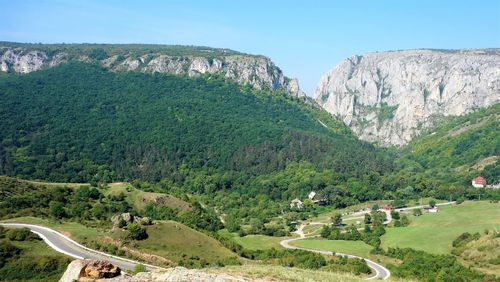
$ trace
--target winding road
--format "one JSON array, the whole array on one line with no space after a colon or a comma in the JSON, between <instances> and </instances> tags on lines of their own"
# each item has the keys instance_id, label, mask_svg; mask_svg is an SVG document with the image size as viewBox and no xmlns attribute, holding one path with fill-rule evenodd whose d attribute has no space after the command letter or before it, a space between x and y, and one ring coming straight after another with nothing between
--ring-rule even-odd
<instances>
[{"instance_id":1,"label":"winding road","mask_svg":"<svg viewBox=\"0 0 500 282\"><path fill-rule=\"evenodd\" d=\"M70 238L59 232L49 228L32 224L14 223L0 223L0 226L11 228L28 228L34 233L40 236L50 247L59 252L78 259L87 259L106 260L124 270L133 270L135 266L141 264L145 266L148 271L162 268L121 257L104 253L84 246L76 242ZM319 237L320 235L306 236L302 229L305 225L300 225L296 233L301 236L297 238L288 239L280 241L280 245L288 249L298 249L328 255L333 255L346 256L350 258L357 258L365 260L368 266L374 270L375 274L367 279L388 279L390 276L390 271L383 266L369 259L353 255L336 252L303 248L290 245L291 242L309 238ZM409 210L418 208L422 208L425 206L416 206L407 208L397 209L399 211ZM452 204L456 202L448 202L437 204L439 206ZM386 224L391 221L390 213L387 212L388 216ZM315 222L311 224L325 224Z\"/></svg>"},{"instance_id":2,"label":"winding road","mask_svg":"<svg viewBox=\"0 0 500 282\"><path fill-rule=\"evenodd\" d=\"M308 251L322 254L327 255L332 255L345 256L349 258L356 258L365 260L368 266L374 270L375 274L367 279L369 280L374 279L382 279L384 280L390 278L390 271L383 266L369 259L353 255L336 252L320 250L310 249L299 247L293 246L288 243L309 238L314 238L319 237L319 235L309 236L302 236L303 232L301 236L302 237L283 240L280 243L281 246L288 249L296 249Z\"/></svg>"},{"instance_id":3,"label":"winding road","mask_svg":"<svg viewBox=\"0 0 500 282\"><path fill-rule=\"evenodd\" d=\"M383 266L373 261L366 258L353 255L336 252L321 250L309 249L290 245L291 242L305 239L310 238L316 238L320 235L307 236L304 234L303 229L304 225L302 223L295 232L301 237L283 240L280 243L281 246L288 249L296 249L308 251L322 254L327 255L331 255L346 256L350 258L356 258L365 260L368 266L374 270L375 274L367 279L369 280L374 279L380 279L387 280L390 276L390 271ZM423 208L427 205L420 205L416 206L396 209L396 211L405 211L419 208ZM380 209L380 211L384 211L387 215L387 218L384 224L389 224L392 220L390 212L385 210ZM440 206L454 204L455 200L454 201L436 204L436 206ZM309 225L326 225L326 223L316 222L310 222ZM356 215L363 215L370 212L370 211L357 212ZM357 230L363 229L362 227Z\"/></svg>"},{"instance_id":4,"label":"winding road","mask_svg":"<svg viewBox=\"0 0 500 282\"><path fill-rule=\"evenodd\" d=\"M85 259L106 260L124 270L133 270L136 265L141 264L145 266L148 271L162 268L128 259L108 254L88 248L76 242L70 238L50 228L30 224L10 223L0 223L1 226L9 228L29 228L34 233L40 236L50 247L59 252L78 259Z\"/></svg>"}]
</instances>

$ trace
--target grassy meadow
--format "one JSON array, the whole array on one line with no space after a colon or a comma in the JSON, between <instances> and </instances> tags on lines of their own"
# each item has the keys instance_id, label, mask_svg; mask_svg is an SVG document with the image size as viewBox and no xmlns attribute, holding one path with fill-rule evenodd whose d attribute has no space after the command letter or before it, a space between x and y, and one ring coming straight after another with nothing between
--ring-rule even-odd
<instances>
[{"instance_id":1,"label":"grassy meadow","mask_svg":"<svg viewBox=\"0 0 500 282\"><path fill-rule=\"evenodd\" d=\"M382 248L393 247L408 247L436 254L443 254L450 253L452 246L452 241L464 232L474 233L476 232L483 233L485 229L500 229L500 204L496 203L490 203L486 201L474 201L472 202L465 202L459 205L449 205L439 207L439 212L435 214L431 213L425 213L419 217L410 216L411 223L408 227L398 228L388 228L386 233L382 238Z\"/></svg>"}]
</instances>

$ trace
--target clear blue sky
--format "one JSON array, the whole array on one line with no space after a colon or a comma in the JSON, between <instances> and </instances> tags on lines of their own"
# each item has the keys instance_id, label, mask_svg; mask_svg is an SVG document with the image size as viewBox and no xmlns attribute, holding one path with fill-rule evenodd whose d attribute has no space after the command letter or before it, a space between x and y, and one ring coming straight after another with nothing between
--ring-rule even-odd
<instances>
[{"instance_id":1,"label":"clear blue sky","mask_svg":"<svg viewBox=\"0 0 500 282\"><path fill-rule=\"evenodd\" d=\"M290 0L286 1L270 0L206 0L136 1L118 0L114 1L96 0L78 1L46 0L0 0L2 18L0 26L0 40L21 42L64 43L151 43L197 45L229 48L244 52L269 56L289 77L298 77L302 88L311 96L321 75L345 57L366 52L421 48L469 48L500 47L500 1L456 0L379 0L337 1Z\"/></svg>"}]
</instances>

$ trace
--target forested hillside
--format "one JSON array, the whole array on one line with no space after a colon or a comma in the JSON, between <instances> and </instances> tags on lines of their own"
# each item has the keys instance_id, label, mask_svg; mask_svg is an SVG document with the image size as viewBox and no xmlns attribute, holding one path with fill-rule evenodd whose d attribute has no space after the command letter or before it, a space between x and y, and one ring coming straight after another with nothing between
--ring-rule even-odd
<instances>
[{"instance_id":1,"label":"forested hillside","mask_svg":"<svg viewBox=\"0 0 500 282\"><path fill-rule=\"evenodd\" d=\"M136 179L155 181L165 178L181 182L186 170L200 170L209 174L222 171L232 171L247 176L268 173L283 169L291 162L309 161L316 168L357 176L371 172L382 173L390 167L390 162L385 159L370 145L356 140L346 128L317 109L279 93L261 92L211 76L192 78L159 74L146 74L134 72L116 73L107 71L96 65L80 63L71 63L24 75L0 75L0 141L0 174L13 175L25 178L67 182L105 182ZM326 128L317 120L320 120L330 128Z\"/></svg>"},{"instance_id":2,"label":"forested hillside","mask_svg":"<svg viewBox=\"0 0 500 282\"><path fill-rule=\"evenodd\" d=\"M500 179L500 104L459 117L445 118L436 122L436 126L421 137L417 138L397 153L396 170L395 174L403 185L412 185L416 192L435 193L435 190L441 190L440 194L453 189L459 196L464 194L464 188L471 188L471 178L481 175L486 178L488 184L498 183ZM469 192L477 195L477 189L473 189Z\"/></svg>"}]
</instances>

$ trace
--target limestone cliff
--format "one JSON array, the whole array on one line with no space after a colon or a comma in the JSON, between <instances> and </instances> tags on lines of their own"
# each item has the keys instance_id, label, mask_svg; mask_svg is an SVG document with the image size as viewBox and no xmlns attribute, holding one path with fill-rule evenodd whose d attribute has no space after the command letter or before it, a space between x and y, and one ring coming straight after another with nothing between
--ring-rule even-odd
<instances>
[{"instance_id":1,"label":"limestone cliff","mask_svg":"<svg viewBox=\"0 0 500 282\"><path fill-rule=\"evenodd\" d=\"M151 73L165 73L179 75L195 76L205 74L216 74L241 84L247 84L257 89L282 90L295 97L305 97L304 93L299 87L297 79L286 78L282 72L268 57L243 54L231 50L200 47L182 46L140 45L102 45L95 46L88 44L57 45L27 44L0 42L0 71L5 72L27 73L45 68L51 67L72 60L100 63L104 67L114 71L137 71Z\"/></svg>"},{"instance_id":2,"label":"limestone cliff","mask_svg":"<svg viewBox=\"0 0 500 282\"><path fill-rule=\"evenodd\" d=\"M432 126L437 117L462 115L480 108L492 105L500 101L500 49L476 49L472 50L417 50L371 53L360 56L353 56L344 60L323 76L315 92L315 99L324 109L343 120L361 139L386 146L406 144L423 129Z\"/></svg>"}]
</instances>

